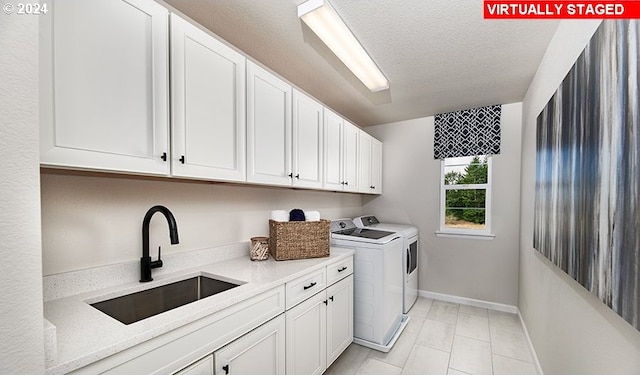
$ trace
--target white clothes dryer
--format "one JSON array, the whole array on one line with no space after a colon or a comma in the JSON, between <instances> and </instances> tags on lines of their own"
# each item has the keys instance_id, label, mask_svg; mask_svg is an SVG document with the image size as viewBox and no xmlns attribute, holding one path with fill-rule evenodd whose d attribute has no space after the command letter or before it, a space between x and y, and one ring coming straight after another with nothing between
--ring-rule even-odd
<instances>
[{"instance_id":1,"label":"white clothes dryer","mask_svg":"<svg viewBox=\"0 0 640 375\"><path fill-rule=\"evenodd\" d=\"M402 307L403 299L402 294L401 257L403 242L400 233L362 228L357 228L351 219L340 219L331 221L331 245L355 249L354 263L354 342L367 347L387 353L392 347L408 323L409 317L403 314Z\"/></svg>"},{"instance_id":2,"label":"white clothes dryer","mask_svg":"<svg viewBox=\"0 0 640 375\"><path fill-rule=\"evenodd\" d=\"M353 219L354 224L360 228L365 228L396 232L401 234L403 238L402 266L403 270L402 281L403 279L403 313L407 313L417 300L418 294L418 276L419 254L419 233L416 227L406 224L402 224L380 223L378 219L373 215L364 215Z\"/></svg>"}]
</instances>

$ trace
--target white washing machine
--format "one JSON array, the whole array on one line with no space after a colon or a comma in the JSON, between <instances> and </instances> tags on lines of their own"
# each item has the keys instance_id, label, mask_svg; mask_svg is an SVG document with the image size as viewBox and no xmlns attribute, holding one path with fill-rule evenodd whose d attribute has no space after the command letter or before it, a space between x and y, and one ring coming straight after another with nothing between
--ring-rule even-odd
<instances>
[{"instance_id":1,"label":"white washing machine","mask_svg":"<svg viewBox=\"0 0 640 375\"><path fill-rule=\"evenodd\" d=\"M354 342L367 347L387 353L392 347L408 323L409 317L403 313L402 308L403 299L402 295L401 256L403 244L402 237L399 233L361 228L357 228L351 219L340 219L331 221L331 243L335 246L351 248L355 250L354 259Z\"/></svg>"},{"instance_id":2,"label":"white washing machine","mask_svg":"<svg viewBox=\"0 0 640 375\"><path fill-rule=\"evenodd\" d=\"M403 313L407 313L416 301L418 296L418 272L419 242L418 229L410 225L400 224L380 223L378 219L373 215L365 215L353 219L354 224L358 227L396 232L401 234L403 238L402 266L403 270Z\"/></svg>"}]
</instances>

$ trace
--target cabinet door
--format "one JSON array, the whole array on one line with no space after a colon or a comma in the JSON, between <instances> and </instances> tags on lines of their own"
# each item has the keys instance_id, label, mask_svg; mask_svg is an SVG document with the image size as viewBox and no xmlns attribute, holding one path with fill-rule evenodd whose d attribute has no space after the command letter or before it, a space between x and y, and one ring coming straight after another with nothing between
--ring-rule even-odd
<instances>
[{"instance_id":1,"label":"cabinet door","mask_svg":"<svg viewBox=\"0 0 640 375\"><path fill-rule=\"evenodd\" d=\"M243 336L214 353L216 375L253 375L257 374L272 375L285 375L285 318L282 314Z\"/></svg>"},{"instance_id":2,"label":"cabinet door","mask_svg":"<svg viewBox=\"0 0 640 375\"><path fill-rule=\"evenodd\" d=\"M286 312L286 373L298 375L320 375L326 370L326 292L322 291L294 308Z\"/></svg>"},{"instance_id":3,"label":"cabinet door","mask_svg":"<svg viewBox=\"0 0 640 375\"><path fill-rule=\"evenodd\" d=\"M327 309L327 368L331 365L346 348L350 345L353 340L353 275L350 276L331 286L326 290L328 302Z\"/></svg>"},{"instance_id":4,"label":"cabinet door","mask_svg":"<svg viewBox=\"0 0 640 375\"><path fill-rule=\"evenodd\" d=\"M359 191L359 186L358 159L359 155L358 151L359 147L359 141L360 129L345 121L343 133L344 135L343 156L343 166L344 170L343 174L344 184L344 191L357 192Z\"/></svg>"},{"instance_id":5,"label":"cabinet door","mask_svg":"<svg viewBox=\"0 0 640 375\"><path fill-rule=\"evenodd\" d=\"M291 86L255 64L248 61L247 66L247 181L275 185L292 185L291 153Z\"/></svg>"},{"instance_id":6,"label":"cabinet door","mask_svg":"<svg viewBox=\"0 0 640 375\"><path fill-rule=\"evenodd\" d=\"M333 112L325 108L324 111L324 180L323 187L328 190L343 190L344 183L342 165L342 133L344 125L344 120L339 116Z\"/></svg>"},{"instance_id":7,"label":"cabinet door","mask_svg":"<svg viewBox=\"0 0 640 375\"><path fill-rule=\"evenodd\" d=\"M363 131L361 131L359 138L359 157L358 161L359 165L359 191L363 193L370 193L372 189L371 178L371 159L372 137L368 134Z\"/></svg>"},{"instance_id":8,"label":"cabinet door","mask_svg":"<svg viewBox=\"0 0 640 375\"><path fill-rule=\"evenodd\" d=\"M240 181L246 181L246 158L245 147L246 143L245 90L245 57L233 50L202 30L172 13L171 22L172 133L172 155L171 159L172 175L205 179Z\"/></svg>"},{"instance_id":9,"label":"cabinet door","mask_svg":"<svg viewBox=\"0 0 640 375\"><path fill-rule=\"evenodd\" d=\"M212 354L192 364L176 373L174 375L214 375L213 366L214 363Z\"/></svg>"},{"instance_id":10,"label":"cabinet door","mask_svg":"<svg viewBox=\"0 0 640 375\"><path fill-rule=\"evenodd\" d=\"M293 145L293 185L298 187L317 188L322 188L323 158L323 106L319 103L295 89L293 91L293 112L292 127Z\"/></svg>"},{"instance_id":11,"label":"cabinet door","mask_svg":"<svg viewBox=\"0 0 640 375\"><path fill-rule=\"evenodd\" d=\"M49 15L43 17L41 47L41 164L50 166L165 175L169 173L168 152L168 11L154 0L66 0L53 3Z\"/></svg>"},{"instance_id":12,"label":"cabinet door","mask_svg":"<svg viewBox=\"0 0 640 375\"><path fill-rule=\"evenodd\" d=\"M371 157L371 178L370 178L372 189L371 187L371 192L375 194L382 194L382 148L383 146L381 142L374 138L372 138Z\"/></svg>"}]
</instances>

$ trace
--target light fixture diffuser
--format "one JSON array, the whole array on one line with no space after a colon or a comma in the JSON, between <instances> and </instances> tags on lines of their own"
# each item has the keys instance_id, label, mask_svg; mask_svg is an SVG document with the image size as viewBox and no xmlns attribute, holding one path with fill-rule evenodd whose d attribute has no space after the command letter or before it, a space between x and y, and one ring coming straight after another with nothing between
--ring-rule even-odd
<instances>
[{"instance_id":1,"label":"light fixture diffuser","mask_svg":"<svg viewBox=\"0 0 640 375\"><path fill-rule=\"evenodd\" d=\"M389 82L380 70L333 8L326 0L308 0L298 6L298 17L302 19L309 27L358 78L373 92L384 90L389 88Z\"/></svg>"}]
</instances>

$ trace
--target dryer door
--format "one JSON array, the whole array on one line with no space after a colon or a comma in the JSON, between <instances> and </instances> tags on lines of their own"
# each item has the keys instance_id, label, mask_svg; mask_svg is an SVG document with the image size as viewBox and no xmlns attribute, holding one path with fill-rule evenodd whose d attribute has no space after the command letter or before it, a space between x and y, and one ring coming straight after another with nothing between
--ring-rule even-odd
<instances>
[{"instance_id":1,"label":"dryer door","mask_svg":"<svg viewBox=\"0 0 640 375\"><path fill-rule=\"evenodd\" d=\"M408 248L406 249L407 253L407 257L406 272L407 274L411 274L417 269L418 259L418 243L417 239L408 244Z\"/></svg>"}]
</instances>

